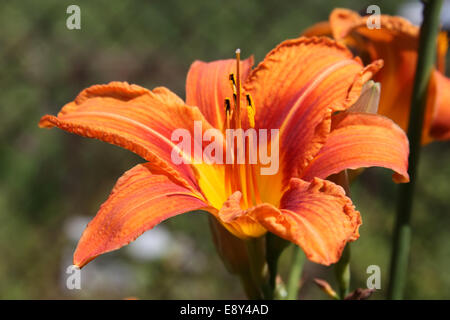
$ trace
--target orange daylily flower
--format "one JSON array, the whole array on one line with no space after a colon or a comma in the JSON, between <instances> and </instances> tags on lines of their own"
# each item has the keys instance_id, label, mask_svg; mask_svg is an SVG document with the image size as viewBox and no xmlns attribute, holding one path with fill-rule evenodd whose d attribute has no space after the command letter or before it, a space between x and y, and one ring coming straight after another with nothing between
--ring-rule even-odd
<instances>
[{"instance_id":1,"label":"orange daylily flower","mask_svg":"<svg viewBox=\"0 0 450 320\"><path fill-rule=\"evenodd\" d=\"M189 69L186 86L186 103L168 89L159 87L151 91L136 85L118 82L93 86L82 91L73 102L66 104L57 116L45 115L38 125L48 128L56 127L82 136L99 139L122 147L138 154L147 161L126 172L118 181L108 199L84 231L74 255L74 264L81 267L99 255L122 247L164 220L179 214L196 210L208 211L232 234L242 239L258 237L269 231L302 247L308 259L326 265L337 262L346 243L359 237L360 215L342 188L325 178L348 168L379 166L393 169L395 181L405 182L409 179L407 171L408 141L403 131L389 119L379 115L343 112L356 102L363 86L382 65L380 60L366 67L345 47L327 38L301 38L284 41L270 52L258 66L252 70L253 59L220 60L208 63L197 61ZM279 129L280 170L274 175L260 175L261 163L253 164L182 163L176 166L171 160L171 152L176 145L170 138L175 129L183 128L191 133L191 144L205 148L205 142L195 140L194 121L201 122L203 132L213 127L220 130L238 128ZM233 109L227 99L236 96Z\"/></svg>"},{"instance_id":2,"label":"orange daylily flower","mask_svg":"<svg viewBox=\"0 0 450 320\"><path fill-rule=\"evenodd\" d=\"M363 17L353 11L345 9L334 9L330 15L329 22L321 22L306 30L302 35L309 36L329 36L353 49L367 62L379 59L383 59L385 63L384 67L373 79L381 83L381 92L380 103L378 112L392 119L405 130L407 130L409 119L409 112L418 52L419 34L419 27L413 25L405 19L400 17L384 15L380 15L380 29L369 29L367 22L370 16ZM450 79L444 76L445 68L445 58L448 46L448 40L445 32L441 32L438 37L437 50L437 67L433 70L428 92L428 97L422 139L424 144L434 140L450 140Z\"/></svg>"}]
</instances>

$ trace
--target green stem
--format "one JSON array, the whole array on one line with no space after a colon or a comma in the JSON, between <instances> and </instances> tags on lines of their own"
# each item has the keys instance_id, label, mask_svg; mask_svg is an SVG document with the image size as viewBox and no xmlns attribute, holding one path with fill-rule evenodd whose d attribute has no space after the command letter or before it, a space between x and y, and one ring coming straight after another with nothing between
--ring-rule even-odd
<instances>
[{"instance_id":1,"label":"green stem","mask_svg":"<svg viewBox=\"0 0 450 320\"><path fill-rule=\"evenodd\" d=\"M259 291L259 296L264 298L265 294L264 293L265 285L264 281L265 261L265 245L264 238L264 237L247 240L246 242L249 259L249 268L252 280L254 284Z\"/></svg>"},{"instance_id":2,"label":"green stem","mask_svg":"<svg viewBox=\"0 0 450 320\"><path fill-rule=\"evenodd\" d=\"M280 296L276 294L277 286L276 280L278 273L278 261L280 256L283 250L291 243L271 233L266 233L266 258L268 270L268 275L266 293L266 299L274 299Z\"/></svg>"},{"instance_id":3,"label":"green stem","mask_svg":"<svg viewBox=\"0 0 450 320\"><path fill-rule=\"evenodd\" d=\"M345 248L339 261L335 266L335 272L338 283L340 299L344 299L349 293L351 276L350 269L350 262L351 252L350 243L348 243Z\"/></svg>"},{"instance_id":4,"label":"green stem","mask_svg":"<svg viewBox=\"0 0 450 320\"><path fill-rule=\"evenodd\" d=\"M436 53L436 44L439 27L440 10L442 6L442 0L429 0L424 2L423 21L420 30L420 35L418 49L418 57L414 84L411 101L411 109L409 122L408 135L410 144L409 167L410 183L400 185L396 221L394 232L392 258L391 256L390 279L388 297L391 299L402 299L406 280L411 238L411 228L410 224L414 195L414 191L416 183L420 152L423 122L425 111L427 96L427 91Z\"/></svg>"},{"instance_id":5,"label":"green stem","mask_svg":"<svg viewBox=\"0 0 450 320\"><path fill-rule=\"evenodd\" d=\"M295 246L293 256L293 260L288 281L287 288L287 300L296 300L298 296L298 292L300 285L300 280L305 259L305 255L300 247Z\"/></svg>"},{"instance_id":6,"label":"green stem","mask_svg":"<svg viewBox=\"0 0 450 320\"><path fill-rule=\"evenodd\" d=\"M253 281L253 276L249 273L240 273L239 276L243 287L245 292L248 299L255 300L261 300L262 298L261 292L259 291L257 287Z\"/></svg>"}]
</instances>

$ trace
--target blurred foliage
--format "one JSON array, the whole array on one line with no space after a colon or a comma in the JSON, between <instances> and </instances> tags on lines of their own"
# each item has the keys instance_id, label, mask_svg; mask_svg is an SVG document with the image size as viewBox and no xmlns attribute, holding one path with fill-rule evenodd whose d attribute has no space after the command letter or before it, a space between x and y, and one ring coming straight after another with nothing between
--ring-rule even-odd
<instances>
[{"instance_id":1,"label":"blurred foliage","mask_svg":"<svg viewBox=\"0 0 450 320\"><path fill-rule=\"evenodd\" d=\"M176 241L190 243L188 255L180 258L170 255L148 262L141 262L127 255L124 249L98 258L85 268L93 281L82 281L83 291L70 291L65 288L65 271L76 243L67 236L66 223L73 216L93 217L100 204L105 200L116 180L123 172L143 160L117 147L67 134L57 130L42 130L37 127L38 118L47 113L54 114L86 86L115 80L135 83L148 88L164 85L184 97L184 81L189 66L195 59L212 60L231 57L236 48L241 48L244 57L254 53L257 62L278 43L285 39L295 37L305 28L316 22L326 20L333 7L345 7L360 11L366 5L377 3L385 14L394 14L402 1L290 1L268 0L227 1L223 0L193 1L105 1L24 0L3 2L0 12L0 106L0 299L90 298L122 298L133 296L140 298L244 298L238 280L227 274L214 250L208 229L206 216L194 214L177 216L164 224ZM414 235L407 298L450 298L450 233L449 178L450 144L436 143L424 149L414 216ZM354 202L362 213L364 224L361 228L361 238L354 245L352 264L354 287L365 287L367 265L378 264L382 271L382 288L374 298L384 298L386 288L396 189L386 170L369 169L352 188ZM333 281L331 269L308 263L305 270L304 286L300 293L302 298L325 298L312 283L311 278L319 276ZM71 3L81 6L81 30L67 30L66 25L66 9ZM289 265L289 250L283 255L281 268L285 273Z\"/></svg>"}]
</instances>

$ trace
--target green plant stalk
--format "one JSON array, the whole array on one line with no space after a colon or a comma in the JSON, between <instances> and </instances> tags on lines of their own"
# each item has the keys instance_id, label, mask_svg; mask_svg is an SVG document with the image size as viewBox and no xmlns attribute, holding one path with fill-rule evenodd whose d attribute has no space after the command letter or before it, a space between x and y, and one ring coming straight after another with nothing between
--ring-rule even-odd
<instances>
[{"instance_id":1,"label":"green plant stalk","mask_svg":"<svg viewBox=\"0 0 450 320\"><path fill-rule=\"evenodd\" d=\"M228 272L235 275L239 276L240 279L246 294L249 299L262 299L262 293L259 284L255 283L251 268L252 264L250 261L249 248L247 242L238 238L233 235L214 218L210 215L208 215L208 220L213 241L217 252Z\"/></svg>"},{"instance_id":2,"label":"green plant stalk","mask_svg":"<svg viewBox=\"0 0 450 320\"><path fill-rule=\"evenodd\" d=\"M406 280L409 256L411 237L411 227L410 222L414 196L414 191L417 179L417 171L420 153L422 132L427 96L427 91L436 53L436 44L439 27L439 22L440 12L442 5L442 0L430 0L424 1L423 20L420 30L417 65L411 101L411 109L409 122L408 135L410 144L409 167L410 183L400 185L395 228L394 230L393 247L390 270L390 279L388 293L389 299L402 299Z\"/></svg>"},{"instance_id":3,"label":"green plant stalk","mask_svg":"<svg viewBox=\"0 0 450 320\"><path fill-rule=\"evenodd\" d=\"M340 259L336 264L334 268L337 281L339 289L339 295L340 299L344 299L349 293L351 276L350 269L350 264L351 252L350 243L347 243Z\"/></svg>"},{"instance_id":4,"label":"green plant stalk","mask_svg":"<svg viewBox=\"0 0 450 320\"><path fill-rule=\"evenodd\" d=\"M275 291L282 289L278 287L276 281L278 274L278 261L280 256L284 250L290 243L290 242L280 238L272 233L268 232L265 237L266 239L266 259L268 270L266 290L265 289L267 299L271 299L283 297L281 293Z\"/></svg>"},{"instance_id":5,"label":"green plant stalk","mask_svg":"<svg viewBox=\"0 0 450 320\"><path fill-rule=\"evenodd\" d=\"M245 292L248 299L253 300L260 300L263 298L261 294L261 291L257 287L253 281L253 276L249 273L239 273L238 275L240 279Z\"/></svg>"},{"instance_id":6,"label":"green plant stalk","mask_svg":"<svg viewBox=\"0 0 450 320\"><path fill-rule=\"evenodd\" d=\"M247 249L249 258L249 269L252 282L257 289L259 293L259 297L265 298L265 274L266 269L265 252L265 237L257 238L246 240Z\"/></svg>"},{"instance_id":7,"label":"green plant stalk","mask_svg":"<svg viewBox=\"0 0 450 320\"><path fill-rule=\"evenodd\" d=\"M300 285L300 280L305 259L305 255L300 247L295 246L293 256L293 260L292 265L290 271L287 287L287 300L296 300L298 296L298 293Z\"/></svg>"}]
</instances>

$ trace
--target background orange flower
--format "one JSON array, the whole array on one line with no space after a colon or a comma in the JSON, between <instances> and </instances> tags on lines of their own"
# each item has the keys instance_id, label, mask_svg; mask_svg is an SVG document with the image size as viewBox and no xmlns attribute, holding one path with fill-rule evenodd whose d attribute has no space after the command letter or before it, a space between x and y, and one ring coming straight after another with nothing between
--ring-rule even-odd
<instances>
[{"instance_id":1,"label":"background orange flower","mask_svg":"<svg viewBox=\"0 0 450 320\"><path fill-rule=\"evenodd\" d=\"M417 49L419 41L419 27L412 24L402 17L385 15L380 15L380 28L369 29L367 22L370 16L361 16L356 12L345 9L335 9L330 13L329 22L323 22L315 25L305 31L304 35L327 35L352 48L359 55L364 58L366 63L378 59L384 59L385 67L375 76L374 80L380 82L382 88L379 109L379 113L389 117L406 130L408 126L410 105L417 57ZM445 61L448 45L447 33L442 31L438 38L438 53L436 69L433 71L428 96L427 106L422 139L423 143L427 143L433 140L450 140L450 102L448 98L450 90L450 79L445 76Z\"/></svg>"}]
</instances>

